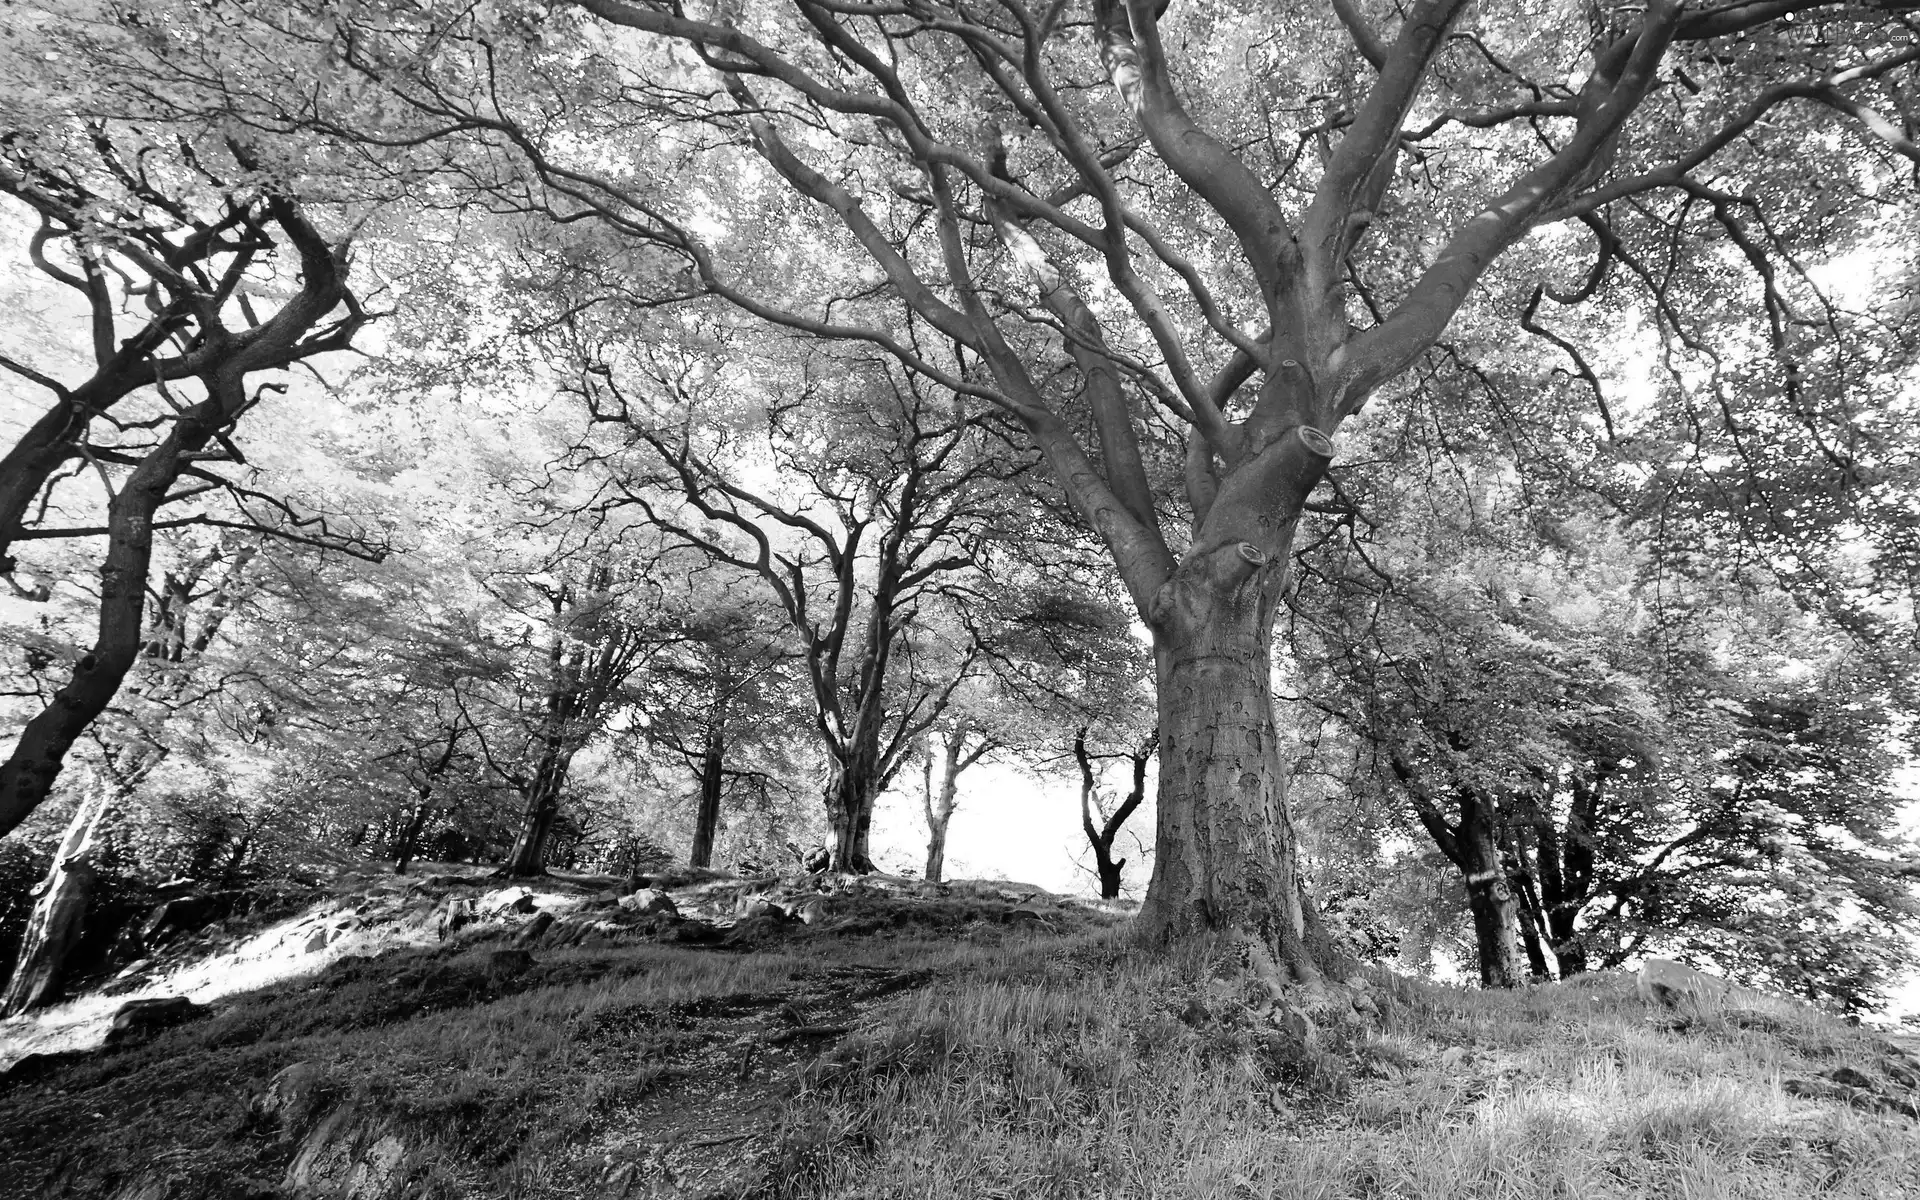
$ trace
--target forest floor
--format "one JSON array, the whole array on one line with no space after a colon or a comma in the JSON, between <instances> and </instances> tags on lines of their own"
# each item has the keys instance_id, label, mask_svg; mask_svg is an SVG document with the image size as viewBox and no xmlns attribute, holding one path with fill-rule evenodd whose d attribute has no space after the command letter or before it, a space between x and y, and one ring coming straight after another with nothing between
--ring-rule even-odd
<instances>
[{"instance_id":1,"label":"forest floor","mask_svg":"<svg viewBox=\"0 0 1920 1200\"><path fill-rule=\"evenodd\" d=\"M1202 956L1180 962L1131 949L1122 916L1013 885L804 879L667 881L679 915L643 912L592 880L555 880L529 892L448 874L340 895L306 915L208 948L256 965L247 991L223 995L184 1023L108 1049L36 1053L0 1079L0 1197L103 1197L111 1200L444 1197L766 1200L793 1197L947 1200L1341 1197L1920 1197L1920 1064L1885 1038L1785 1002L1741 1011L1678 1014L1642 1005L1628 976L1606 975L1504 994L1440 987L1373 970L1358 1000L1299 1011L1212 977ZM216 973L206 956L197 965L156 963L139 992ZM92 1026L71 1017L47 1022L69 1044ZM17 1047L36 1043L18 1021L0 1032ZM284 976L295 956L271 949L298 945L306 973ZM440 938L446 914L476 915Z\"/></svg>"}]
</instances>

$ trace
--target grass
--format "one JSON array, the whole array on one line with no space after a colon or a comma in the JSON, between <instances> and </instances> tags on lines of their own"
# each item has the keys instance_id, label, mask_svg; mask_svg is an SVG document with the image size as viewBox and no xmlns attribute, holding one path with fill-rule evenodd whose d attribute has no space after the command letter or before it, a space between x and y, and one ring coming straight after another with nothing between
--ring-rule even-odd
<instances>
[{"instance_id":1,"label":"grass","mask_svg":"<svg viewBox=\"0 0 1920 1200\"><path fill-rule=\"evenodd\" d=\"M1323 1019L1307 1047L1210 982L1203 962L1142 955L1112 925L1061 920L1067 931L932 917L833 935L801 934L737 952L648 944L544 951L517 976L491 970L494 943L344 962L302 985L244 996L212 1019L0 1089L0 1196L108 1195L142 1182L168 1198L278 1196L298 1161L321 1183L360 1170L363 1196L544 1198L678 1195L757 1200L1177 1198L1920 1197L1920 1137L1906 1116L1792 1094L1789 1084L1851 1066L1897 1092L1898 1067L1857 1030L1795 1006L1653 1023L1624 978L1495 994L1375 976L1371 1015ZM309 1084L277 1113L259 1101L277 1071L310 1062Z\"/></svg>"}]
</instances>

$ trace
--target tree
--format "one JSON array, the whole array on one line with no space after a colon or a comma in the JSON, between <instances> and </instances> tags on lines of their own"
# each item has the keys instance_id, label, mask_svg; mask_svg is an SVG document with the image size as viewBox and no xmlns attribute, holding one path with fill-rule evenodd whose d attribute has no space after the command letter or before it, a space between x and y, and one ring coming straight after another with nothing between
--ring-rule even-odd
<instances>
[{"instance_id":1,"label":"tree","mask_svg":"<svg viewBox=\"0 0 1920 1200\"><path fill-rule=\"evenodd\" d=\"M250 385L250 377L348 346L365 318L346 283L346 240L323 236L304 207L262 173L246 145L155 144L131 127L71 123L34 135L12 133L0 153L0 192L29 207L39 222L28 251L37 269L84 298L91 341L91 373L74 384L8 357L0 367L51 394L52 402L0 460L0 570L15 571L14 544L31 539L105 536L95 640L42 710L23 725L0 771L0 834L17 826L49 793L73 744L109 705L144 648L143 612L155 529L190 525L271 527L280 516L285 536L310 540L288 508L216 472L214 463L246 461L228 434L267 391L286 391L285 384ZM52 489L69 462L93 467L106 492L104 525L47 525ZM156 518L163 505L222 495L240 508L237 518L204 511L168 520ZM271 316L259 312L260 279L297 272L297 283ZM114 415L130 397L140 393L160 402L140 420ZM273 262L281 246L292 249L298 267ZM198 395L176 393L191 383Z\"/></svg>"},{"instance_id":2,"label":"tree","mask_svg":"<svg viewBox=\"0 0 1920 1200\"><path fill-rule=\"evenodd\" d=\"M68 955L80 936L99 870L91 858L99 832L117 816L138 787L172 753L172 746L134 720L119 721L120 728L105 736L94 730L102 746L92 779L61 838L45 877L34 890L36 900L4 997L0 997L0 1012L10 1016L50 1002L58 993ZM189 694L206 686L195 679L197 662L210 648L240 597L246 569L258 551L257 545L237 541L228 535L209 548L190 553L178 568L165 571L141 659L153 668L133 689L142 707L163 717L195 699Z\"/></svg>"},{"instance_id":3,"label":"tree","mask_svg":"<svg viewBox=\"0 0 1920 1200\"><path fill-rule=\"evenodd\" d=\"M626 445L594 452L609 481L609 508L635 508L651 527L725 570L757 580L783 615L812 701L815 728L829 767L822 796L834 836L830 862L836 871L871 872L868 839L874 805L910 755L914 742L939 720L979 653L963 624L935 628L930 611L944 604L976 602L987 582L979 568L992 528L992 502L1007 473L1018 473L994 456L995 417L872 362L804 361L799 386L807 392L836 389L844 398L829 421L772 390L779 363L764 364L761 387L736 425L715 419L696 441L690 415L698 408L716 416L718 392L732 381L709 363L657 351L645 376L649 394L632 394L613 364L602 362L587 374L595 420L625 433ZM766 484L746 482L770 463L774 474Z\"/></svg>"},{"instance_id":4,"label":"tree","mask_svg":"<svg viewBox=\"0 0 1920 1200\"><path fill-rule=\"evenodd\" d=\"M730 792L739 800L743 789L761 792L780 785L767 771L748 765L756 755L773 751L801 723L788 700L789 682L781 677L793 664L778 632L782 617L763 604L722 599L690 612L680 633L683 641L657 655L635 685L645 722L638 741L650 750L666 752L682 763L694 786L695 805L689 865L711 867L725 802ZM698 572L699 591L726 595L751 587L750 579L711 568Z\"/></svg>"},{"instance_id":5,"label":"tree","mask_svg":"<svg viewBox=\"0 0 1920 1200\"><path fill-rule=\"evenodd\" d=\"M1308 676L1302 688L1360 744L1346 772L1358 791L1394 794L1402 828L1426 838L1464 883L1481 981L1489 987L1619 965L1639 953L1711 946L1729 973L1809 991L1805 978L1776 975L1784 942L1825 964L1816 987L1854 1003L1870 989L1880 942L1908 918L1902 883L1914 862L1890 809L1889 711L1903 694L1836 618L1796 612L1784 591L1647 544L1659 530L1609 519L1589 493L1524 496L1508 464L1461 454L1447 473L1407 486L1408 464L1381 454L1375 480L1351 478L1352 529L1313 548L1290 606L1289 637ZM1822 919L1798 922L1785 895L1827 895Z\"/></svg>"},{"instance_id":6,"label":"tree","mask_svg":"<svg viewBox=\"0 0 1920 1200\"><path fill-rule=\"evenodd\" d=\"M1766 121L1807 102L1870 140L1855 161L1888 181L1886 155L1916 152L1881 109L1900 103L1895 74L1917 56L1897 14L1808 0L1695 8L1664 1L1635 10L1564 4L1519 19L1436 0L1388 13L1341 0L1325 12L1257 12L1095 0L1089 27L1057 5L946 6L730 5L708 17L627 0L578 0L574 8L327 6L323 17L233 6L170 31L163 48L183 91L236 40L252 55L215 96L181 96L247 123L386 149L398 176L476 147L459 179L497 206L597 227L603 242L686 263L685 286L648 304L706 295L789 329L882 349L915 375L1008 413L1106 547L1155 643L1161 741L1156 868L1139 924L1151 938L1226 934L1255 970L1312 980L1342 964L1303 897L1272 712L1268 651L1298 527L1335 454L1331 435L1430 353L1474 289L1536 229L1578 220L1613 262L1612 226L1669 192L1715 209L1713 228L1761 276L1785 261L1778 243L1747 236L1745 179L1782 174ZM1179 87L1180 58L1248 64ZM1183 495L1157 491L1153 465L1185 462ZM258 56L259 37L278 33L286 53ZM343 82L311 87L323 60ZM524 166L503 180L497 147Z\"/></svg>"},{"instance_id":7,"label":"tree","mask_svg":"<svg viewBox=\"0 0 1920 1200\"><path fill-rule=\"evenodd\" d=\"M535 572L504 582L512 587L510 606L525 612L527 638L545 640L513 695L514 720L490 726L467 708L467 719L489 768L518 792L523 810L518 830L500 873L510 877L544 873L548 847L562 814L561 800L575 755L627 704L626 684L670 634L659 626L648 579L638 567L602 549L550 572ZM625 601L638 594L639 604Z\"/></svg>"},{"instance_id":8,"label":"tree","mask_svg":"<svg viewBox=\"0 0 1920 1200\"><path fill-rule=\"evenodd\" d=\"M1114 858L1113 849L1116 838L1145 797L1147 768L1153 757L1158 739L1156 730L1124 755L1100 755L1089 750L1088 727L1083 726L1074 734L1073 753L1081 775L1081 812L1083 829L1094 854L1096 871L1102 899L1116 899L1120 894L1126 860ZM1131 786L1117 804L1111 804L1102 797L1098 787L1097 760L1104 757L1125 757L1129 762Z\"/></svg>"},{"instance_id":9,"label":"tree","mask_svg":"<svg viewBox=\"0 0 1920 1200\"><path fill-rule=\"evenodd\" d=\"M959 775L1000 747L991 732L978 726L963 715L925 734L926 744L923 761L923 808L928 828L928 845L924 877L929 882L942 883L948 829L956 806Z\"/></svg>"}]
</instances>

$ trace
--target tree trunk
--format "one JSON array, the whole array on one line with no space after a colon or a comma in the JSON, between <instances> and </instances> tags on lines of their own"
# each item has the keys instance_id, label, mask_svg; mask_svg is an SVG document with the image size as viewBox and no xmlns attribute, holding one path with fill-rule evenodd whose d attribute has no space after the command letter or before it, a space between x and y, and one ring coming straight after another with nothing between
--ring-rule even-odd
<instances>
[{"instance_id":1,"label":"tree trunk","mask_svg":"<svg viewBox=\"0 0 1920 1200\"><path fill-rule=\"evenodd\" d=\"M932 735L928 740L923 796L923 803L929 831L928 851L924 876L927 881L937 883L943 880L945 847L957 797L957 780L962 771L987 751L986 741L970 751L966 744L970 727L962 725L945 736L941 769L936 783L933 767Z\"/></svg>"},{"instance_id":2,"label":"tree trunk","mask_svg":"<svg viewBox=\"0 0 1920 1200\"><path fill-rule=\"evenodd\" d=\"M98 874L85 857L109 808L114 789L103 782L95 794L84 800L76 811L50 865L47 877L34 889L37 896L4 997L0 997L0 1015L11 1016L45 1005L57 997L67 956L83 932L85 915Z\"/></svg>"},{"instance_id":3,"label":"tree trunk","mask_svg":"<svg viewBox=\"0 0 1920 1200\"><path fill-rule=\"evenodd\" d=\"M500 871L503 876L516 878L544 875L548 844L558 816L560 795L570 764L570 752L550 744L527 792L522 828Z\"/></svg>"},{"instance_id":4,"label":"tree trunk","mask_svg":"<svg viewBox=\"0 0 1920 1200\"><path fill-rule=\"evenodd\" d=\"M402 876L406 873L418 850L419 840L426 824L434 810L427 802L431 792L430 786L424 786L420 790L416 805L398 837L398 843L396 847L394 873Z\"/></svg>"},{"instance_id":5,"label":"tree trunk","mask_svg":"<svg viewBox=\"0 0 1920 1200\"><path fill-rule=\"evenodd\" d=\"M1161 757L1154 870L1137 926L1150 941L1186 941L1218 932L1234 941L1245 968L1277 981L1282 969L1304 983L1349 970L1305 900L1298 867L1296 835L1290 821L1270 687L1272 626L1292 537L1288 530L1278 554L1264 555L1250 544L1224 548L1212 556L1190 556L1156 607L1155 648Z\"/></svg>"},{"instance_id":6,"label":"tree trunk","mask_svg":"<svg viewBox=\"0 0 1920 1200\"><path fill-rule=\"evenodd\" d=\"M826 800L833 841L829 869L836 872L859 874L872 873L875 869L869 854L869 835L876 790L872 772L860 769L867 765L857 759L851 764L835 764L827 789Z\"/></svg>"},{"instance_id":7,"label":"tree trunk","mask_svg":"<svg viewBox=\"0 0 1920 1200\"><path fill-rule=\"evenodd\" d=\"M1493 988L1512 988L1520 982L1519 949L1516 937L1517 905L1496 838L1496 815L1487 799L1477 792L1463 789L1458 840L1471 908L1482 986Z\"/></svg>"},{"instance_id":8,"label":"tree trunk","mask_svg":"<svg viewBox=\"0 0 1920 1200\"><path fill-rule=\"evenodd\" d=\"M43 710L27 722L6 762L0 766L0 836L11 831L48 796L72 745L110 704L144 646L142 618L152 548L154 515L174 481L185 454L202 446L211 437L213 422L203 415L183 416L168 437L146 455L108 506L108 550L100 571L99 620L94 646L76 664L72 675Z\"/></svg>"},{"instance_id":9,"label":"tree trunk","mask_svg":"<svg viewBox=\"0 0 1920 1200\"><path fill-rule=\"evenodd\" d=\"M724 762L724 733L720 725L711 725L707 734L700 778L700 796L689 864L696 867L710 867L717 833L721 806Z\"/></svg>"},{"instance_id":10,"label":"tree trunk","mask_svg":"<svg viewBox=\"0 0 1920 1200\"><path fill-rule=\"evenodd\" d=\"M1587 972L1589 968L1588 955L1575 924L1578 911L1570 908L1548 908L1548 921L1550 942L1559 965L1560 977L1562 981Z\"/></svg>"}]
</instances>

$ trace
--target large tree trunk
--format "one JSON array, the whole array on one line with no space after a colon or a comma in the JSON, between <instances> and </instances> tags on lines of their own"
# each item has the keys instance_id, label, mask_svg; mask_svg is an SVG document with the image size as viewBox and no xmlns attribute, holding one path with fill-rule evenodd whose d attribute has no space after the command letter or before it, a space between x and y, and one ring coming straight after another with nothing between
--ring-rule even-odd
<instances>
[{"instance_id":1,"label":"large tree trunk","mask_svg":"<svg viewBox=\"0 0 1920 1200\"><path fill-rule=\"evenodd\" d=\"M709 728L704 749L700 779L700 796L689 863L696 867L710 867L717 833L721 806L724 762L724 740L722 727L715 725Z\"/></svg>"},{"instance_id":2,"label":"large tree trunk","mask_svg":"<svg viewBox=\"0 0 1920 1200\"><path fill-rule=\"evenodd\" d=\"M1474 926L1481 982L1484 987L1511 988L1519 983L1521 976L1517 938L1517 903L1500 851L1497 835L1497 815L1491 803L1477 792L1463 791L1458 839Z\"/></svg>"},{"instance_id":3,"label":"large tree trunk","mask_svg":"<svg viewBox=\"0 0 1920 1200\"><path fill-rule=\"evenodd\" d=\"M192 416L183 416L166 439L148 453L108 506L108 551L101 569L97 635L92 649L77 662L72 675L44 709L27 722L6 762L0 765L0 836L12 830L49 795L73 744L112 701L143 648L142 619L152 547L154 514L177 476L182 459L210 439L214 421L201 414L209 406L199 406Z\"/></svg>"},{"instance_id":4,"label":"large tree trunk","mask_svg":"<svg viewBox=\"0 0 1920 1200\"><path fill-rule=\"evenodd\" d=\"M1285 566L1284 554L1250 572L1228 572L1239 581L1222 588L1184 566L1154 633L1161 757L1154 870L1137 925L1150 940L1171 942L1219 932L1239 941L1245 967L1266 977L1284 969L1303 983L1318 980L1331 963L1331 950L1304 899L1286 794L1270 685L1272 624Z\"/></svg>"},{"instance_id":5,"label":"large tree trunk","mask_svg":"<svg viewBox=\"0 0 1920 1200\"><path fill-rule=\"evenodd\" d=\"M83 933L84 919L98 873L85 857L109 808L114 789L103 781L96 791L79 805L52 860L46 878L35 889L36 899L4 997L0 997L0 1015L12 1016L49 1003L58 995L66 958Z\"/></svg>"},{"instance_id":6,"label":"large tree trunk","mask_svg":"<svg viewBox=\"0 0 1920 1200\"><path fill-rule=\"evenodd\" d=\"M500 871L501 875L512 878L537 876L545 873L547 849L559 812L559 798L569 769L571 753L550 745L525 795L526 803L521 830Z\"/></svg>"},{"instance_id":7,"label":"large tree trunk","mask_svg":"<svg viewBox=\"0 0 1920 1200\"><path fill-rule=\"evenodd\" d=\"M857 756L849 763L835 763L826 791L826 802L833 839L830 866L831 871L858 874L872 873L875 869L869 854L869 838L872 815L877 789L872 764Z\"/></svg>"}]
</instances>

